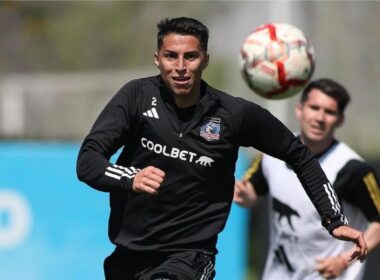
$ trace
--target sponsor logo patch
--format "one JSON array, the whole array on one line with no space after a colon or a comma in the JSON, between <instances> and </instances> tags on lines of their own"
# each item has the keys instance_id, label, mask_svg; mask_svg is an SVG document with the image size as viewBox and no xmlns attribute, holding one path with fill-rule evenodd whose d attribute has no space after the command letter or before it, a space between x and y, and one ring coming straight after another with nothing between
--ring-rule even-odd
<instances>
[{"instance_id":1,"label":"sponsor logo patch","mask_svg":"<svg viewBox=\"0 0 380 280\"><path fill-rule=\"evenodd\" d=\"M220 125L221 119L219 118L206 117L203 121L200 130L200 136L207 140L208 141L215 141L219 140L220 136Z\"/></svg>"}]
</instances>

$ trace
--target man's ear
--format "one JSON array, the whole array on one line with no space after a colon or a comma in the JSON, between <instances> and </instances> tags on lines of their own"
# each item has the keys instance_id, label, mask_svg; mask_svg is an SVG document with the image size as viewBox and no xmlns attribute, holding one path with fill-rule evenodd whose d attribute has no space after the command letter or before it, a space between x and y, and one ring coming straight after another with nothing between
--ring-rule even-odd
<instances>
[{"instance_id":1,"label":"man's ear","mask_svg":"<svg viewBox=\"0 0 380 280\"><path fill-rule=\"evenodd\" d=\"M302 105L301 103L297 103L295 107L295 115L298 121L300 121L302 116Z\"/></svg>"},{"instance_id":2,"label":"man's ear","mask_svg":"<svg viewBox=\"0 0 380 280\"><path fill-rule=\"evenodd\" d=\"M344 114L340 114L338 118L337 126L335 127L339 127L343 125L342 124L344 123L345 118Z\"/></svg>"},{"instance_id":3,"label":"man's ear","mask_svg":"<svg viewBox=\"0 0 380 280\"><path fill-rule=\"evenodd\" d=\"M206 69L209 63L209 54L206 54L206 57L203 65L203 69Z\"/></svg>"},{"instance_id":4,"label":"man's ear","mask_svg":"<svg viewBox=\"0 0 380 280\"><path fill-rule=\"evenodd\" d=\"M159 61L158 54L156 51L154 54L154 61L157 67L159 67Z\"/></svg>"}]
</instances>

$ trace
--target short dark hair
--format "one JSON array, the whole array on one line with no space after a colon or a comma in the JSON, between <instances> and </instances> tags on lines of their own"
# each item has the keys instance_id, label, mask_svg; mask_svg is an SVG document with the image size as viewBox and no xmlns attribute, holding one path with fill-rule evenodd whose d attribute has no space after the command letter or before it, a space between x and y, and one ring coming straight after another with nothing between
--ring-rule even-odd
<instances>
[{"instance_id":1,"label":"short dark hair","mask_svg":"<svg viewBox=\"0 0 380 280\"><path fill-rule=\"evenodd\" d=\"M190 35L194 36L199 39L202 48L206 53L207 51L209 32L208 28L198 20L192 18L182 17L176 18L166 18L160 21L157 25L158 29L157 38L157 49L160 49L163 43L164 36L173 33L181 34L186 35Z\"/></svg>"},{"instance_id":2,"label":"short dark hair","mask_svg":"<svg viewBox=\"0 0 380 280\"><path fill-rule=\"evenodd\" d=\"M317 89L321 91L325 94L337 101L339 114L343 114L346 107L349 103L351 99L349 94L345 87L335 81L331 79L326 78L322 78L317 80L311 81L304 89L301 96L300 101L302 105L308 98L309 94L312 89Z\"/></svg>"}]
</instances>

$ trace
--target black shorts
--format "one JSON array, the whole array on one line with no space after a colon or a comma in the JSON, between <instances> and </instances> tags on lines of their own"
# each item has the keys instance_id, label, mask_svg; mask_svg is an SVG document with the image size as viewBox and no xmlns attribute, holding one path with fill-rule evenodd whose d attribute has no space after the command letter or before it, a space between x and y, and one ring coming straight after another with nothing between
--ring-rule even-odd
<instances>
[{"instance_id":1,"label":"black shorts","mask_svg":"<svg viewBox=\"0 0 380 280\"><path fill-rule=\"evenodd\" d=\"M117 247L113 253L105 259L104 264L105 280L202 280L209 280L214 279L215 273L214 269L215 259L214 254L207 252L202 252L190 251L175 253L148 253L144 254L132 252Z\"/></svg>"}]
</instances>

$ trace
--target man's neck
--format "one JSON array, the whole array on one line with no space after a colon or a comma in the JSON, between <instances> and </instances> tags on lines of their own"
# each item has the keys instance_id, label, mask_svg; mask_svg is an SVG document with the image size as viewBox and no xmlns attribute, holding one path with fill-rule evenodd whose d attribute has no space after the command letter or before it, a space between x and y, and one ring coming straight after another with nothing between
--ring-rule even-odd
<instances>
[{"instance_id":1,"label":"man's neck","mask_svg":"<svg viewBox=\"0 0 380 280\"><path fill-rule=\"evenodd\" d=\"M317 155L325 151L332 144L334 140L333 138L323 141L313 141L301 136L301 140L310 150L312 154Z\"/></svg>"},{"instance_id":2,"label":"man's neck","mask_svg":"<svg viewBox=\"0 0 380 280\"><path fill-rule=\"evenodd\" d=\"M200 91L195 91L197 92L192 92L191 94L182 96L180 95L173 94L174 101L177 107L182 108L186 108L194 105L198 103L200 99Z\"/></svg>"}]
</instances>

